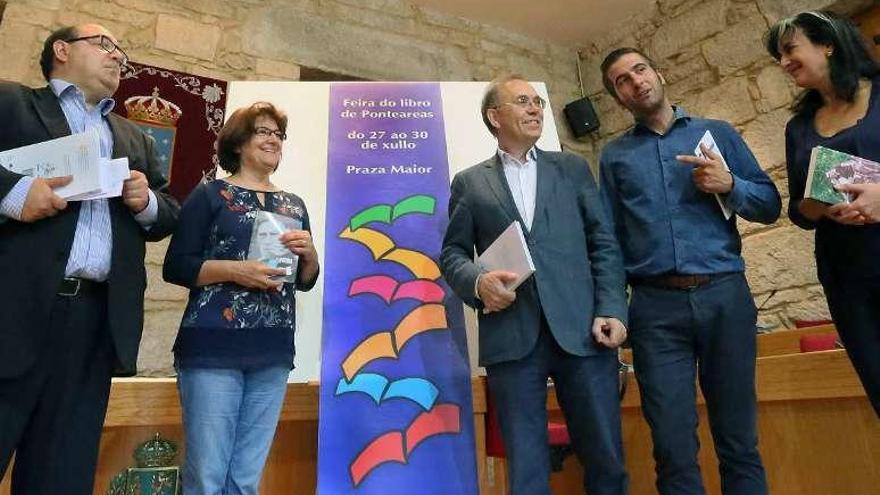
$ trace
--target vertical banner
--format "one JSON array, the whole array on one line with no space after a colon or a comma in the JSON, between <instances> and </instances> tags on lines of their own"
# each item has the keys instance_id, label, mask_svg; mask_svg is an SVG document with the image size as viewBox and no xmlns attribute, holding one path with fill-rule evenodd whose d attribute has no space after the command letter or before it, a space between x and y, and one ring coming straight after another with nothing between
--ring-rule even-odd
<instances>
[{"instance_id":1,"label":"vertical banner","mask_svg":"<svg viewBox=\"0 0 880 495\"><path fill-rule=\"evenodd\" d=\"M332 83L330 89L330 102L324 278L324 307L319 432L318 494L325 495L343 494L474 494L478 493L470 374L462 305L442 279L437 261L447 220L449 169L439 83Z\"/></svg>"}]
</instances>

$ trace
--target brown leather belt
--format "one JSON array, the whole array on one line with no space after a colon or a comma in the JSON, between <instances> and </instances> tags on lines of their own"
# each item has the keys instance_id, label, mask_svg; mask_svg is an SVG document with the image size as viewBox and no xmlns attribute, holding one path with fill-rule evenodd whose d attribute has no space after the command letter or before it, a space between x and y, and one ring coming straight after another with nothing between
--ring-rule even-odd
<instances>
[{"instance_id":1,"label":"brown leather belt","mask_svg":"<svg viewBox=\"0 0 880 495\"><path fill-rule=\"evenodd\" d=\"M721 274L701 275L670 274L648 277L633 279L632 285L645 285L653 287L669 289L684 290L695 289L729 274L730 273L719 273Z\"/></svg>"}]
</instances>

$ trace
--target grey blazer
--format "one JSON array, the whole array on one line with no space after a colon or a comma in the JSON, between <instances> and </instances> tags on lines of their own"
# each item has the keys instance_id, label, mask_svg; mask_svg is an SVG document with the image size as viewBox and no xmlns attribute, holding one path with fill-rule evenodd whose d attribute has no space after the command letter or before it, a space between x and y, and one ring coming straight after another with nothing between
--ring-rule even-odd
<instances>
[{"instance_id":1,"label":"grey blazer","mask_svg":"<svg viewBox=\"0 0 880 495\"><path fill-rule=\"evenodd\" d=\"M535 212L532 229L528 230L519 214L504 176L501 162L497 155L457 174L452 182L449 206L449 221L441 253L441 269L452 290L468 305L477 308L482 307L474 294L476 278L480 271L473 258L474 249L479 256L514 220L521 223L536 269L535 274L518 288L516 301L505 310L488 314L479 313L479 361L482 366L523 358L531 351L539 335L541 312L546 317L550 330L562 349L574 355L587 356L604 350L594 343L591 333L592 321L595 316L615 317L626 323L627 307L621 253L601 205L597 188L586 161L572 154L537 150L537 190Z\"/></svg>"}]
</instances>

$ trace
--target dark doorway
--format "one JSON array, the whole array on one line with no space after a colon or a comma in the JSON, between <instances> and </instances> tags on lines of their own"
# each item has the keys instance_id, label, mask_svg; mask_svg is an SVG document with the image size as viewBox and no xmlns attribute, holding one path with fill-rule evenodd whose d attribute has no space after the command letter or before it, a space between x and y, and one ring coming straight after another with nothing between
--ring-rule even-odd
<instances>
[{"instance_id":1,"label":"dark doorway","mask_svg":"<svg viewBox=\"0 0 880 495\"><path fill-rule=\"evenodd\" d=\"M350 75L323 70L315 68L305 67L301 67L300 72L300 81L367 81L368 79Z\"/></svg>"}]
</instances>

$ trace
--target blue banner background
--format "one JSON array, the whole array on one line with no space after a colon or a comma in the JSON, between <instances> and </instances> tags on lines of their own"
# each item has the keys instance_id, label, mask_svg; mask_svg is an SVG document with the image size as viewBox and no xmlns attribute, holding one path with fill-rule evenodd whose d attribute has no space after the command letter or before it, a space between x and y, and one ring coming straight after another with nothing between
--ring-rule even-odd
<instances>
[{"instance_id":1,"label":"blue banner background","mask_svg":"<svg viewBox=\"0 0 880 495\"><path fill-rule=\"evenodd\" d=\"M460 433L442 434L425 439L408 456L406 464L390 462L375 467L355 486L349 467L361 451L376 438L390 431L404 431L424 410L414 401L393 399L376 404L371 397L361 393L335 394L337 384L343 376L341 363L364 338L379 332L393 330L403 317L423 303L409 298L388 303L373 295L347 296L351 281L370 275L386 274L401 283L417 278L401 264L385 260L375 260L365 245L339 237L354 214L377 204L393 205L415 194L432 196L436 201L434 215L409 214L388 224L373 222L363 227L385 233L399 247L422 252L437 261L446 224L449 193L449 171L440 91L438 83L333 83L330 90L330 108L324 277L324 307L319 434L318 494L325 495L352 493L393 495L402 494L474 494L478 492L474 440L470 374L462 306L442 279L437 280L445 293L444 303L448 328L428 331L412 338L403 346L398 359L383 358L368 363L359 373L378 373L390 380L420 377L430 381L440 390L435 404L455 404L459 407ZM382 150L382 142L399 143L390 133L405 133L428 138L406 140L416 144L414 149ZM395 173L391 166L414 164L432 169L424 173ZM385 131L375 150L364 149L361 145L380 131ZM412 116L380 116L370 112L422 112ZM403 105L408 100L428 102L428 106L414 107ZM363 133L364 138L351 138L352 132ZM353 173L352 167L374 173ZM380 104L384 101L395 102L394 106Z\"/></svg>"}]
</instances>

